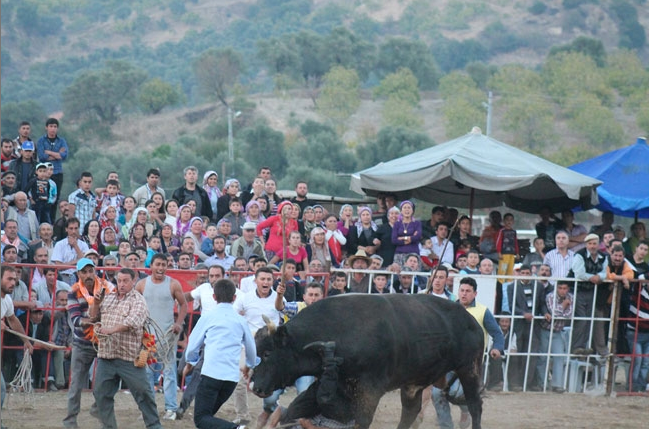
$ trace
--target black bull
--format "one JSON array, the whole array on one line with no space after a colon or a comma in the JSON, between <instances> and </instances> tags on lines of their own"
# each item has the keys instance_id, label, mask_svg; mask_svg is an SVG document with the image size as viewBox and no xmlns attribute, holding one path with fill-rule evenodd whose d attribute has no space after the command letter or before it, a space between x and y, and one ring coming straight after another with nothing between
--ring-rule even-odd
<instances>
[{"instance_id":1,"label":"black bull","mask_svg":"<svg viewBox=\"0 0 649 429\"><path fill-rule=\"evenodd\" d=\"M345 398L340 402L350 409L347 416L353 418L358 428L369 428L381 397L388 391L401 389L402 412L398 429L410 428L420 410L422 390L442 378L450 371L456 372L463 387L474 429L481 428L482 401L480 397L480 370L484 348L483 331L474 318L459 304L428 295L373 295L351 294L329 298L314 304L302 311L292 320L269 335L268 326L260 330L256 334L257 352L262 361L252 375L253 393L263 397L270 395L274 390L292 385L298 377L305 375L321 376L322 372L322 359L315 351L304 346L316 341L334 341L336 345L336 356L344 359L339 369L338 394ZM289 408L290 418L306 417L304 409L292 407L305 395L313 397L317 382L300 395ZM314 409L309 409L308 414L314 414Z\"/></svg>"}]
</instances>

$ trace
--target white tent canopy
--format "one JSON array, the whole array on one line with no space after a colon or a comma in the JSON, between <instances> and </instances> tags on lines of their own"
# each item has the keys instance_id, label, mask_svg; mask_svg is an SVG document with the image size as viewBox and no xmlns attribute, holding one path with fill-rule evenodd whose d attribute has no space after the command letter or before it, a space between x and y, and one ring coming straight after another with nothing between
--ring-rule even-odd
<instances>
[{"instance_id":1,"label":"white tent canopy","mask_svg":"<svg viewBox=\"0 0 649 429\"><path fill-rule=\"evenodd\" d=\"M497 207L504 204L517 210L537 214L541 207L548 206L555 212L580 205L585 209L597 204L596 187L603 182L575 172L483 135L477 127L472 132L461 137L372 167L352 175L350 189L360 194L375 195L382 193L394 193L400 199L413 197L424 201L456 207L475 208Z\"/></svg>"}]
</instances>

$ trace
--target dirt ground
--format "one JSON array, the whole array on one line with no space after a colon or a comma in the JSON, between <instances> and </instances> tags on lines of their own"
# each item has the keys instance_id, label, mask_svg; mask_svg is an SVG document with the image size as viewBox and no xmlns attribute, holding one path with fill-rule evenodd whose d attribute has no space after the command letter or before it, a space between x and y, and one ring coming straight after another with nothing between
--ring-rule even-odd
<instances>
[{"instance_id":1,"label":"dirt ground","mask_svg":"<svg viewBox=\"0 0 649 429\"><path fill-rule=\"evenodd\" d=\"M513 428L540 429L568 427L572 429L589 428L607 429L612 428L620 429L645 427L649 416L649 397L618 397L590 396L586 394L520 393L489 393L484 399L483 427L503 429ZM66 392L47 393L36 393L34 397L35 407L24 401L21 395L11 394L2 412L2 423L10 429L27 428L51 428L62 427L61 422L66 415ZM396 427L400 416L400 404L398 392L390 392L381 400L371 428L384 429ZM114 400L119 428L143 428L144 424L132 397L127 393L119 392ZM84 428L100 428L100 423L87 413L92 400L92 394L88 392L83 395L79 427ZM163 421L164 428L193 428L192 408L183 421ZM435 412L431 403L426 410L422 428L436 428ZM235 417L233 405L230 399L219 412L218 416L229 420ZM250 413L256 417L261 409L261 399L249 394ZM279 401L286 406L296 395L290 389ZM159 411L163 409L165 401L159 393L156 397ZM454 422L459 420L459 408L453 407Z\"/></svg>"}]
</instances>

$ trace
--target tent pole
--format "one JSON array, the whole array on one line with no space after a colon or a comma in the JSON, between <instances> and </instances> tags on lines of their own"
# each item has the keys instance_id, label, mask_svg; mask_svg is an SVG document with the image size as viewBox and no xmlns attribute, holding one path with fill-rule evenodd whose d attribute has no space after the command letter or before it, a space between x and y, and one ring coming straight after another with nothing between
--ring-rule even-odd
<instances>
[{"instance_id":1,"label":"tent pole","mask_svg":"<svg viewBox=\"0 0 649 429\"><path fill-rule=\"evenodd\" d=\"M634 214L634 223L638 223L638 211L636 210Z\"/></svg>"},{"instance_id":2,"label":"tent pole","mask_svg":"<svg viewBox=\"0 0 649 429\"><path fill-rule=\"evenodd\" d=\"M474 201L474 197L475 189L473 188L471 188L470 197L470 199L469 216L472 224L473 219Z\"/></svg>"}]
</instances>

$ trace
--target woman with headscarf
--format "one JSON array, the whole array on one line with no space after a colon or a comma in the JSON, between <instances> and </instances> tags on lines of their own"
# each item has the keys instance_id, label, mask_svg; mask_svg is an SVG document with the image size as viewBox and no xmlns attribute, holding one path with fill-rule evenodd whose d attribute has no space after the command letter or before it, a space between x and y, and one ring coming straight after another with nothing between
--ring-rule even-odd
<instances>
[{"instance_id":1,"label":"woman with headscarf","mask_svg":"<svg viewBox=\"0 0 649 429\"><path fill-rule=\"evenodd\" d=\"M239 192L240 188L240 182L236 179L228 179L225 183L224 188L224 192L222 196L218 198L217 207L217 221L221 219L230 211L229 207L230 199L237 196Z\"/></svg>"},{"instance_id":2,"label":"woman with headscarf","mask_svg":"<svg viewBox=\"0 0 649 429\"><path fill-rule=\"evenodd\" d=\"M203 188L206 192L208 196L213 213L213 219L218 219L218 200L222 195L222 193L218 186L218 175L215 171L211 170L205 173L203 177Z\"/></svg>"},{"instance_id":3,"label":"woman with headscarf","mask_svg":"<svg viewBox=\"0 0 649 429\"><path fill-rule=\"evenodd\" d=\"M258 200L251 200L246 204L245 211L245 222L252 222L256 224L264 220L265 218L261 211L261 206Z\"/></svg>"},{"instance_id":4,"label":"woman with headscarf","mask_svg":"<svg viewBox=\"0 0 649 429\"><path fill-rule=\"evenodd\" d=\"M117 251L119 244L119 238L117 233L115 229L111 226L107 226L104 228L102 228L100 236L101 241L105 249L107 255L111 253L109 252Z\"/></svg>"},{"instance_id":5,"label":"woman with headscarf","mask_svg":"<svg viewBox=\"0 0 649 429\"><path fill-rule=\"evenodd\" d=\"M129 242L133 248L139 247L148 248L148 244L147 242L148 238L146 230L146 224L136 222L130 229Z\"/></svg>"},{"instance_id":6,"label":"woman with headscarf","mask_svg":"<svg viewBox=\"0 0 649 429\"><path fill-rule=\"evenodd\" d=\"M117 221L117 209L112 206L107 206L101 209L99 219L100 225L102 232L105 228L110 227L117 233L119 239L119 233L122 227Z\"/></svg>"},{"instance_id":7,"label":"woman with headscarf","mask_svg":"<svg viewBox=\"0 0 649 429\"><path fill-rule=\"evenodd\" d=\"M302 219L298 221L299 232L300 231L302 235L302 239L303 243L307 243L310 241L311 231L318 225L315 221L315 215L313 207L307 205L302 212Z\"/></svg>"},{"instance_id":8,"label":"woman with headscarf","mask_svg":"<svg viewBox=\"0 0 649 429\"><path fill-rule=\"evenodd\" d=\"M321 226L317 226L310 231L310 241L306 248L309 261L318 260L322 263L324 272L329 272L332 266L337 267L335 258L331 251L327 242L325 230Z\"/></svg>"},{"instance_id":9,"label":"woman with headscarf","mask_svg":"<svg viewBox=\"0 0 649 429\"><path fill-rule=\"evenodd\" d=\"M338 228L347 238L350 230L354 225L353 216L353 207L348 204L343 204L339 212Z\"/></svg>"},{"instance_id":10,"label":"woman with headscarf","mask_svg":"<svg viewBox=\"0 0 649 429\"><path fill-rule=\"evenodd\" d=\"M143 207L139 207L134 210L131 218L122 228L122 237L129 240L131 234L131 230L134 224L139 223L145 226L146 231L146 224L149 220L147 209Z\"/></svg>"},{"instance_id":11,"label":"woman with headscarf","mask_svg":"<svg viewBox=\"0 0 649 429\"><path fill-rule=\"evenodd\" d=\"M194 253L201 261L205 261L209 256L205 254L201 250L202 243L206 236L203 232L203 221L201 217L196 216L192 218L189 222L189 230L185 233L184 237L190 237L194 242Z\"/></svg>"},{"instance_id":12,"label":"woman with headscarf","mask_svg":"<svg viewBox=\"0 0 649 429\"><path fill-rule=\"evenodd\" d=\"M415 205L410 201L405 199L400 205L401 217L394 224L392 232L392 243L397 246L395 250L394 262L403 267L407 254L412 253L419 254L419 243L422 238L422 223L414 218Z\"/></svg>"},{"instance_id":13,"label":"woman with headscarf","mask_svg":"<svg viewBox=\"0 0 649 429\"><path fill-rule=\"evenodd\" d=\"M348 236L347 247L348 255L355 255L359 249L365 251L368 256L374 253L376 247L373 243L378 226L372 221L372 210L366 206L362 206L358 208L359 219L350 230Z\"/></svg>"},{"instance_id":14,"label":"woman with headscarf","mask_svg":"<svg viewBox=\"0 0 649 429\"><path fill-rule=\"evenodd\" d=\"M162 253L168 253L172 255L175 259L180 251L181 244L179 239L174 234L172 225L165 224L161 229L160 233Z\"/></svg>"},{"instance_id":15,"label":"woman with headscarf","mask_svg":"<svg viewBox=\"0 0 649 429\"><path fill-rule=\"evenodd\" d=\"M190 221L192 218L192 212L190 206L186 205L182 205L178 211L178 215L175 226L174 231L175 235L180 238L184 236L190 227Z\"/></svg>"},{"instance_id":16,"label":"woman with headscarf","mask_svg":"<svg viewBox=\"0 0 649 429\"><path fill-rule=\"evenodd\" d=\"M395 254L396 246L392 241L392 232L395 224L399 218L400 212L399 207L393 206L388 210L387 215L388 222L386 222L379 226L374 238L373 242L377 247L376 254L383 258L382 267L388 267L393 263Z\"/></svg>"},{"instance_id":17,"label":"woman with headscarf","mask_svg":"<svg viewBox=\"0 0 649 429\"><path fill-rule=\"evenodd\" d=\"M324 223L326 232L325 238L333 256L334 257L336 266L340 266L344 257L344 247L346 244L347 240L343 233L338 228L338 219L334 214L330 214L325 217Z\"/></svg>"},{"instance_id":18,"label":"woman with headscarf","mask_svg":"<svg viewBox=\"0 0 649 429\"><path fill-rule=\"evenodd\" d=\"M289 201L283 201L278 208L278 215L272 216L258 224L256 233L264 246L266 254L266 259L269 260L277 254L282 253L284 244L288 245L288 238L291 232L298 230L298 225L296 220L292 218L293 204ZM264 241L263 232L264 228L269 228L268 239Z\"/></svg>"}]
</instances>

